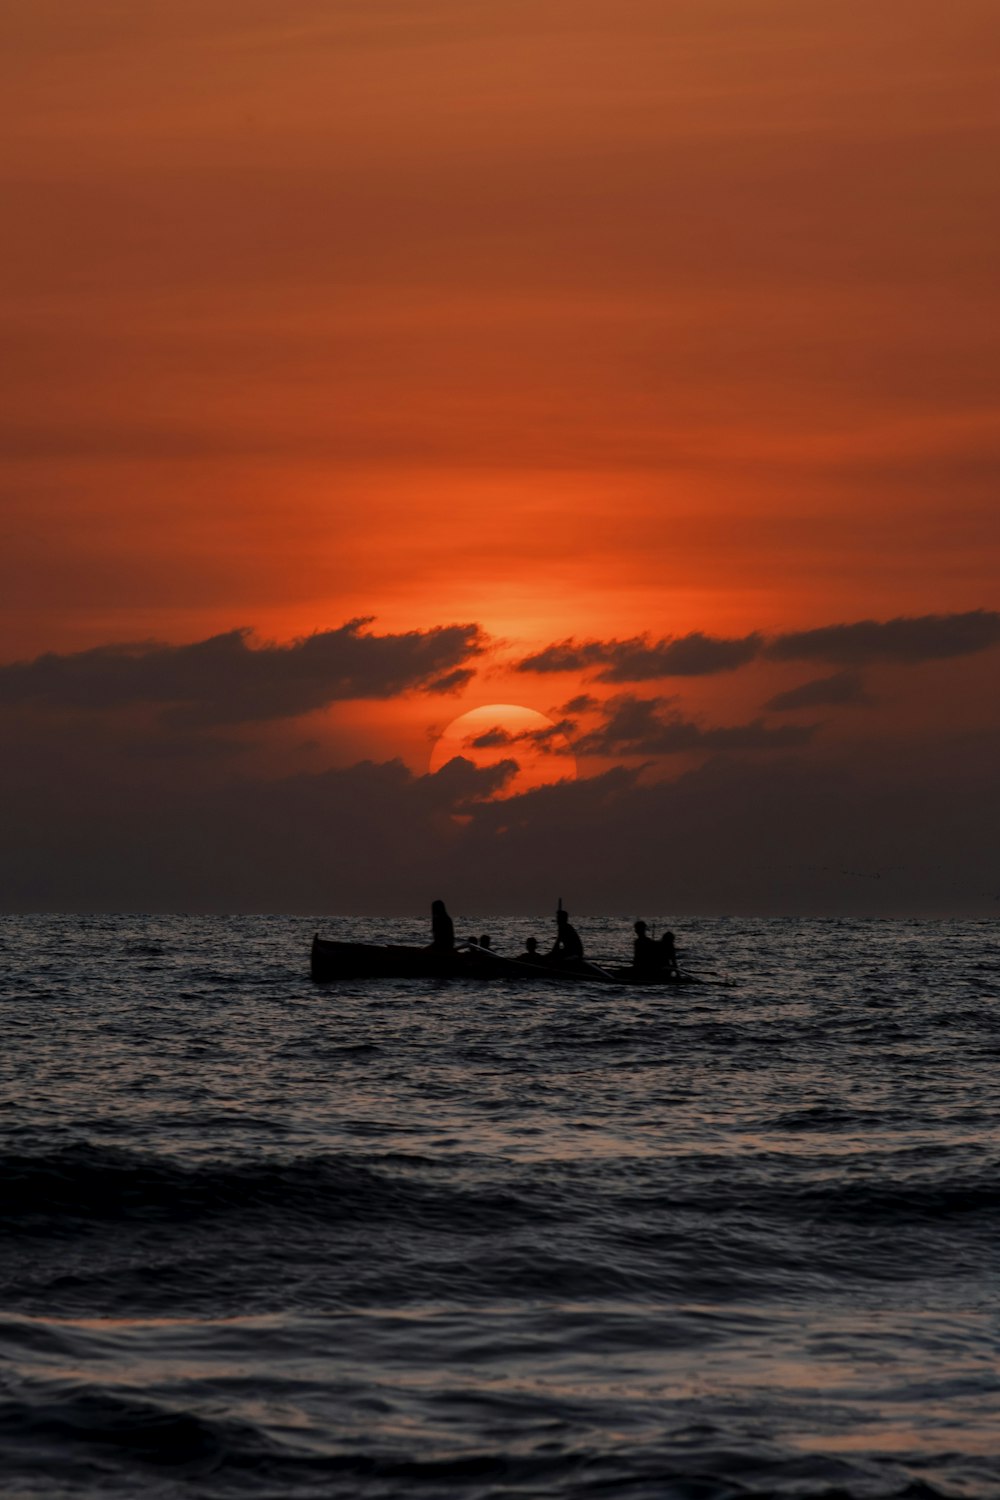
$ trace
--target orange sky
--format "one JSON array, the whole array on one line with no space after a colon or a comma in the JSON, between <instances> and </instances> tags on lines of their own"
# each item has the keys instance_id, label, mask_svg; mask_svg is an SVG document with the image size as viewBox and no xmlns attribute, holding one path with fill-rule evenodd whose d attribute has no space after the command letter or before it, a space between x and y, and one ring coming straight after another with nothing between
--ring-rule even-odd
<instances>
[{"instance_id":1,"label":"orange sky","mask_svg":"<svg viewBox=\"0 0 1000 1500\"><path fill-rule=\"evenodd\" d=\"M957 614L997 606L998 199L1000 30L994 0L844 0L426 0L178 0L151 8L109 0L35 0L0 17L5 53L2 276L0 615L4 662L134 640L191 642L244 625L277 642L367 616L385 633L477 622L494 646L455 696L340 703L287 732L338 764L399 754L420 770L434 729L483 702L520 702L548 714L591 680L512 674L510 663L557 640L785 632L871 618ZM963 670L890 675L865 733L909 735L947 701L950 724L994 725L986 657ZM743 723L809 671L760 661L744 672L651 685L709 724ZM831 746L860 723L852 710L829 728Z\"/></svg>"}]
</instances>

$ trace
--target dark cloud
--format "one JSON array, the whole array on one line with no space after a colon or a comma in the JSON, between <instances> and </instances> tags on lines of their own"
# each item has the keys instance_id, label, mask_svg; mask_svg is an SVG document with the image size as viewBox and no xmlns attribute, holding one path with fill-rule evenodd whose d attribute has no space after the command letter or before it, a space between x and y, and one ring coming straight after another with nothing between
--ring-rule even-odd
<instances>
[{"instance_id":1,"label":"dark cloud","mask_svg":"<svg viewBox=\"0 0 1000 1500\"><path fill-rule=\"evenodd\" d=\"M770 727L759 719L740 725L706 727L685 718L672 707L673 700L661 698L643 699L621 694L607 702L604 723L576 741L574 748L578 755L666 755L699 750L718 751L778 750L804 745L814 736L817 725Z\"/></svg>"},{"instance_id":2,"label":"dark cloud","mask_svg":"<svg viewBox=\"0 0 1000 1500\"><path fill-rule=\"evenodd\" d=\"M777 660L816 660L857 666L874 662L917 663L978 653L1000 643L1000 613L977 610L960 614L900 617L881 622L868 620L779 635L767 645L765 655Z\"/></svg>"},{"instance_id":3,"label":"dark cloud","mask_svg":"<svg viewBox=\"0 0 1000 1500\"><path fill-rule=\"evenodd\" d=\"M516 662L517 671L543 674L573 671L591 671L594 680L620 685L676 677L704 676L737 669L762 655L775 660L813 660L855 666L878 662L911 664L972 654L1000 644L1000 613L978 610L962 614L903 617L881 622L870 620L826 626L806 631L784 633L766 642L758 631L736 638L712 637L699 632L655 641L646 636L610 641L565 639ZM814 699L814 703L858 701L842 697L834 699Z\"/></svg>"},{"instance_id":4,"label":"dark cloud","mask_svg":"<svg viewBox=\"0 0 1000 1500\"><path fill-rule=\"evenodd\" d=\"M865 691L862 678L857 673L843 671L824 678L811 680L774 696L762 706L767 710L780 712L825 706L866 705L873 701Z\"/></svg>"},{"instance_id":5,"label":"dark cloud","mask_svg":"<svg viewBox=\"0 0 1000 1500\"><path fill-rule=\"evenodd\" d=\"M508 746L514 743L515 737L507 730L500 726L495 726L482 733L472 737L466 741L471 749L488 749Z\"/></svg>"},{"instance_id":6,"label":"dark cloud","mask_svg":"<svg viewBox=\"0 0 1000 1500\"><path fill-rule=\"evenodd\" d=\"M597 665L606 659L606 652L614 643L604 643L597 641L577 642L571 638L521 659L515 665L518 672L549 673L579 670Z\"/></svg>"},{"instance_id":7,"label":"dark cloud","mask_svg":"<svg viewBox=\"0 0 1000 1500\"><path fill-rule=\"evenodd\" d=\"M636 682L676 676L702 676L735 669L752 660L760 651L761 637L755 633L739 638L717 638L694 632L685 636L650 644L640 640L618 643L607 667L596 675L598 680L614 683Z\"/></svg>"},{"instance_id":8,"label":"dark cloud","mask_svg":"<svg viewBox=\"0 0 1000 1500\"><path fill-rule=\"evenodd\" d=\"M565 742L566 738L574 733L577 727L575 721L565 718L556 723L534 729L526 729L513 733L500 726L494 726L466 741L470 748L487 749L526 744L548 753L559 754L572 754L570 746Z\"/></svg>"},{"instance_id":9,"label":"dark cloud","mask_svg":"<svg viewBox=\"0 0 1000 1500\"><path fill-rule=\"evenodd\" d=\"M457 668L452 671L423 685L422 690L427 693L444 695L449 694L453 695L459 693L475 676L475 670L470 668Z\"/></svg>"},{"instance_id":10,"label":"dark cloud","mask_svg":"<svg viewBox=\"0 0 1000 1500\"><path fill-rule=\"evenodd\" d=\"M581 694L572 698L555 711L561 715L573 716L599 709L601 705L600 700L588 694Z\"/></svg>"},{"instance_id":11,"label":"dark cloud","mask_svg":"<svg viewBox=\"0 0 1000 1500\"><path fill-rule=\"evenodd\" d=\"M181 731L144 736L140 733L118 745L122 753L132 758L153 760L168 759L186 759L192 763L207 765L214 761L224 761L251 754L255 747L250 740L208 735L198 730Z\"/></svg>"},{"instance_id":12,"label":"dark cloud","mask_svg":"<svg viewBox=\"0 0 1000 1500\"><path fill-rule=\"evenodd\" d=\"M652 641L646 636L619 641L578 641L568 639L524 658L515 665L520 672L548 673L597 668L595 680L613 683L639 682L669 677L709 675L741 667L760 653L762 638L756 633L737 638L720 638L693 632L685 636Z\"/></svg>"},{"instance_id":13,"label":"dark cloud","mask_svg":"<svg viewBox=\"0 0 1000 1500\"><path fill-rule=\"evenodd\" d=\"M996 853L1000 838L1000 799L996 795L1000 743L995 735L977 744L953 738L915 748L910 740L886 743L859 765L783 756L780 761L721 756L674 780L651 783L621 773L540 788L504 803L482 803L469 827L465 851L470 871L492 860L491 877L522 896L510 909L527 911L551 889L562 889L576 910L669 918L709 912L800 914L804 915L996 913L1000 882ZM575 890L567 892L566 872L575 875ZM476 891L476 875L470 873L469 897Z\"/></svg>"},{"instance_id":14,"label":"dark cloud","mask_svg":"<svg viewBox=\"0 0 1000 1500\"><path fill-rule=\"evenodd\" d=\"M882 738L857 749L837 744L770 756L710 755L698 770L651 784L649 768L622 768L491 802L497 790L509 791L516 758L482 769L459 755L434 774L416 775L397 760L275 777L243 755L219 756L203 736L165 744L162 756L135 755L119 716L7 710L0 740L0 782L5 787L4 836L0 843L0 888L6 910L187 910L412 913L419 929L432 895L467 911L549 912L553 893L561 891L576 910L664 916L701 912L843 913L996 913L993 896L1000 893L1000 797L997 792L1000 739L996 734ZM699 749L761 745L759 725L679 728L668 699L609 709L609 731L644 749L661 734Z\"/></svg>"},{"instance_id":15,"label":"dark cloud","mask_svg":"<svg viewBox=\"0 0 1000 1500\"><path fill-rule=\"evenodd\" d=\"M519 771L518 762L512 758L506 758L482 769L463 756L455 756L437 771L417 779L424 793L432 804L453 811L462 812L478 801L492 796L504 788Z\"/></svg>"},{"instance_id":16,"label":"dark cloud","mask_svg":"<svg viewBox=\"0 0 1000 1500\"><path fill-rule=\"evenodd\" d=\"M602 776L547 786L498 802L483 800L511 774L511 764L480 771L459 756L434 775L415 776L396 760L268 781L248 774L193 788L184 765L164 762L141 778L114 775L105 760L82 765L68 757L62 781L22 779L5 815L5 835L0 847L0 880L7 910L186 910L411 913L419 931L431 896L442 895L456 910L548 913L558 890L571 902L588 941L587 911L676 918L699 912L792 914L996 912L1000 810L996 789L1000 744L995 736L977 746L949 739L914 756L911 743L888 745L861 766L719 757L678 779L650 784L620 767ZM0 752L9 788L11 759Z\"/></svg>"},{"instance_id":17,"label":"dark cloud","mask_svg":"<svg viewBox=\"0 0 1000 1500\"><path fill-rule=\"evenodd\" d=\"M552 891L563 891L578 911L624 911L648 916L701 912L865 913L996 913L1000 886L999 738L995 732L951 732L943 722L921 734L886 730L861 742L817 739L814 726L754 721L721 726L692 721L673 697L620 693L600 709L588 694L564 707L556 724L495 743L499 764L483 769L459 755L433 775L414 774L399 761L318 771L315 746L272 750L280 734L255 735L240 716L257 682L244 658L265 657L264 688L290 659L296 683L307 643L255 649L237 632L193 647L122 646L0 669L0 781L5 791L0 887L7 910L169 910L406 911L420 914L432 894L478 911L547 911ZM366 637L366 622L356 621L329 636L343 649L339 691L375 688L407 662L419 687L442 679L479 651L482 640L471 626L413 636ZM511 788L521 743L540 745L577 733L570 709L589 716L577 752L627 758L628 768L490 801ZM846 670L789 691L850 701L859 675ZM389 666L346 669L352 643L380 642ZM220 693L231 727L205 734L211 690ZM671 780L651 780L676 767L685 750L701 767ZM191 705L199 712L192 729L166 719ZM299 775L274 775L278 764L304 767ZM244 676L227 691L225 666ZM990 660L980 663L988 694Z\"/></svg>"},{"instance_id":18,"label":"dark cloud","mask_svg":"<svg viewBox=\"0 0 1000 1500\"><path fill-rule=\"evenodd\" d=\"M523 732L521 738L539 749L551 754L572 754L572 746L568 743L569 737L576 733L577 726L576 721L568 718L564 718L559 721L540 728Z\"/></svg>"},{"instance_id":19,"label":"dark cloud","mask_svg":"<svg viewBox=\"0 0 1000 1500\"><path fill-rule=\"evenodd\" d=\"M207 910L344 910L359 902L370 909L385 909L408 887L415 903L449 870L449 859L478 803L504 787L518 769L513 759L482 769L457 756L434 774L413 775L402 762L361 762L348 767L275 779L215 761L195 766L172 758L138 760L107 745L47 743L35 758L7 742L0 746L0 775L18 790L17 807L10 806L0 847L0 884L7 909L105 910L125 908Z\"/></svg>"},{"instance_id":20,"label":"dark cloud","mask_svg":"<svg viewBox=\"0 0 1000 1500\"><path fill-rule=\"evenodd\" d=\"M39 702L58 709L103 710L144 703L168 707L173 723L193 725L237 723L297 716L339 700L388 697L415 688L447 693L462 685L472 673L464 664L484 650L483 635L476 625L457 625L381 636L364 630L372 621L366 617L288 644L251 645L248 630L234 630L191 645L176 646L154 643L108 645L69 655L45 654L32 661L0 666L0 704Z\"/></svg>"}]
</instances>

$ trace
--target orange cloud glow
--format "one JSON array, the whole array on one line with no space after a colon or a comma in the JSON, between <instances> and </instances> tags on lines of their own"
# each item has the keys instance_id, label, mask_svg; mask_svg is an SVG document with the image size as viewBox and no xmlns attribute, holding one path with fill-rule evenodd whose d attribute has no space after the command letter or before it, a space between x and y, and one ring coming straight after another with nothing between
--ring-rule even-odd
<instances>
[{"instance_id":1,"label":"orange cloud glow","mask_svg":"<svg viewBox=\"0 0 1000 1500\"><path fill-rule=\"evenodd\" d=\"M796 745L814 759L995 729L988 656L900 664L785 661L764 653L713 674L597 684L584 663L553 680L516 666L563 641L771 640L810 629L994 610L1000 566L995 163L1000 145L994 13L985 0L808 6L797 0L445 0L431 7L385 0L178 0L167 8L36 0L2 23L8 49L0 302L7 356L1 364L0 664L140 642L179 648L250 627L255 649L278 648L364 617L386 638L473 623L488 647L436 696L409 682L392 696L332 697L252 732L271 773L395 759L423 776L430 742L453 718L486 702L512 702L559 720L564 703L597 695L575 718L593 771L635 766L645 742L671 746L670 775L687 774L724 749L761 760ZM607 717L614 692L637 699L631 740Z\"/></svg>"}]
</instances>

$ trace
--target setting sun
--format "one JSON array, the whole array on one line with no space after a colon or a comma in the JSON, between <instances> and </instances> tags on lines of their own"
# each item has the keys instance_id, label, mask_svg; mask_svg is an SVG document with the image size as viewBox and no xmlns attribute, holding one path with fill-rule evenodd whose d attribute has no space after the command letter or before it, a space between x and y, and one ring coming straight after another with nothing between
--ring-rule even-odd
<instances>
[{"instance_id":1,"label":"setting sun","mask_svg":"<svg viewBox=\"0 0 1000 1500\"><path fill-rule=\"evenodd\" d=\"M457 756L462 756L480 768L492 767L504 760L515 760L519 771L504 787L503 796L515 795L543 785L577 778L576 761L568 740L554 721L539 711L512 704L489 704L470 711L453 720L434 743L428 770L433 774Z\"/></svg>"}]
</instances>

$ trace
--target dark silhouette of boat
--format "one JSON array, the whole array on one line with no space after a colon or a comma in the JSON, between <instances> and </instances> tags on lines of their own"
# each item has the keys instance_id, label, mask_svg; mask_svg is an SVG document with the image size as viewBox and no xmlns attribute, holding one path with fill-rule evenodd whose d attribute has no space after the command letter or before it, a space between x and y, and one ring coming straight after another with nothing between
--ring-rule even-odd
<instances>
[{"instance_id":1,"label":"dark silhouette of boat","mask_svg":"<svg viewBox=\"0 0 1000 1500\"><path fill-rule=\"evenodd\" d=\"M563 984L595 983L609 985L675 986L702 982L696 976L682 972L680 976L638 974L630 967L605 967L585 960L539 960L536 964L512 959L479 946L447 950L390 944L381 945L323 939L316 933L311 946L311 971L313 980L322 984L346 980L388 979L537 980L541 979Z\"/></svg>"}]
</instances>

